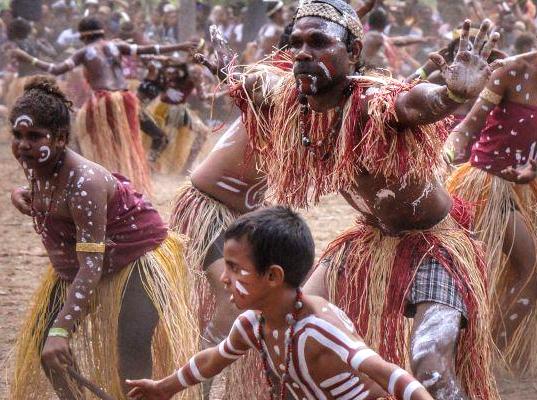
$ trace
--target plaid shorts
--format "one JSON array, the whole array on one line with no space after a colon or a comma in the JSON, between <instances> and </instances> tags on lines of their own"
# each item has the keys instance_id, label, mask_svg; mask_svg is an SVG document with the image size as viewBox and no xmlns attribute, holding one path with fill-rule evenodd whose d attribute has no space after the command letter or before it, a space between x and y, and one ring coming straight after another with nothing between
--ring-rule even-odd
<instances>
[{"instance_id":1,"label":"plaid shorts","mask_svg":"<svg viewBox=\"0 0 537 400\"><path fill-rule=\"evenodd\" d=\"M461 312L466 319L467 315L467 310L459 289L454 280L440 262L433 257L429 256L424 258L419 266L408 296L408 303L405 315L412 318L415 314L417 304L423 302L431 302L443 304L455 309Z\"/></svg>"}]
</instances>

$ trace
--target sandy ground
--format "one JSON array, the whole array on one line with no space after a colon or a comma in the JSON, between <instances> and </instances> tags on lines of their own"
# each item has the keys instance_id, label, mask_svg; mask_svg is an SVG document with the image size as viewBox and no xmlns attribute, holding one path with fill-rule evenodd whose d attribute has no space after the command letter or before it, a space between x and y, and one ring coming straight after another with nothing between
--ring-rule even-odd
<instances>
[{"instance_id":1,"label":"sandy ground","mask_svg":"<svg viewBox=\"0 0 537 400\"><path fill-rule=\"evenodd\" d=\"M0 290L0 399L8 399L6 388L6 381L9 374L8 360L12 353L15 340L21 320L31 295L37 284L47 262L47 257L37 235L33 230L30 218L21 215L12 207L9 199L10 191L15 185L24 184L24 178L21 171L11 155L7 134L1 134L0 139L0 177L0 268L1 273ZM314 233L318 254L331 239L352 221L353 211L337 197L331 197L324 200L321 205L305 213ZM168 217L171 202L176 188L180 181L179 177L163 176L154 176L156 197L152 200L163 215ZM523 382L501 378L502 398L506 400L537 400L537 384L530 381Z\"/></svg>"}]
</instances>

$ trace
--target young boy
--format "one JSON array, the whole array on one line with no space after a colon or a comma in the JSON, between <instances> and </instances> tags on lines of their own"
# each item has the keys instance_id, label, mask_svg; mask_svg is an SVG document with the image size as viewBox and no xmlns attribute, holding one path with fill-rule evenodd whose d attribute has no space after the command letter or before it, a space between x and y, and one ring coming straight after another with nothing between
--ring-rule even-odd
<instances>
[{"instance_id":1,"label":"young boy","mask_svg":"<svg viewBox=\"0 0 537 400\"><path fill-rule=\"evenodd\" d=\"M330 399L345 400L374 399L388 396L386 391L398 399L411 400L433 400L419 382L398 366L388 363L365 345L347 316L334 305L319 297L302 295L299 287L309 272L314 260L314 242L308 226L297 214L286 208L276 207L259 210L245 215L235 221L225 233L224 255L226 266L221 279L230 294L230 300L240 309L247 310L237 318L228 337L217 346L200 352L176 373L159 381L145 380L126 381L132 388L128 395L133 399L167 400L179 391L216 375L252 348L261 352L266 374L279 378L280 394L276 398L285 399L288 393L295 399Z\"/></svg>"}]
</instances>

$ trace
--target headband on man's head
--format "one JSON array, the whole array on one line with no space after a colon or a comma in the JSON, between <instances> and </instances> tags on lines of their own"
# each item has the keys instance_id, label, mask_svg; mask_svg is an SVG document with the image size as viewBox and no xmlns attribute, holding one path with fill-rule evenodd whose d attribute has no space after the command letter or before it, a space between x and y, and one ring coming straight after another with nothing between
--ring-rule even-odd
<instances>
[{"instance_id":1,"label":"headband on man's head","mask_svg":"<svg viewBox=\"0 0 537 400\"><path fill-rule=\"evenodd\" d=\"M305 17L319 17L335 23L345 28L359 40L363 40L363 27L354 9L342 0L301 0L300 4L299 4L295 20Z\"/></svg>"},{"instance_id":2,"label":"headband on man's head","mask_svg":"<svg viewBox=\"0 0 537 400\"><path fill-rule=\"evenodd\" d=\"M96 35L104 35L105 33L104 29L98 29L96 30L80 31L79 34L80 37L84 37Z\"/></svg>"}]
</instances>

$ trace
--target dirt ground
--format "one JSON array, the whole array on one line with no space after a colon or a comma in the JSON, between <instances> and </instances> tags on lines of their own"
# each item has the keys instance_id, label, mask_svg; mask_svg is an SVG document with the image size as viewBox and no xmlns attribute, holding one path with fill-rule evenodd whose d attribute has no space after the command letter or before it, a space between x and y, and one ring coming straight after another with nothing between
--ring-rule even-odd
<instances>
[{"instance_id":1,"label":"dirt ground","mask_svg":"<svg viewBox=\"0 0 537 400\"><path fill-rule=\"evenodd\" d=\"M0 333L0 399L8 399L6 387L6 383L9 372L8 362L13 351L13 347L20 323L31 295L37 284L47 262L47 258L37 234L33 231L31 219L21 215L10 205L10 190L16 185L25 184L23 174L11 155L9 142L6 134L0 134L0 141L0 178ZM331 197L324 200L321 205L305 213L314 233L318 253L324 248L331 238L352 222L353 211L337 197ZM500 378L503 400L537 400L537 382L522 381ZM154 176L156 197L152 200L156 207L167 217L175 190L180 181L179 177L163 176Z\"/></svg>"}]
</instances>

